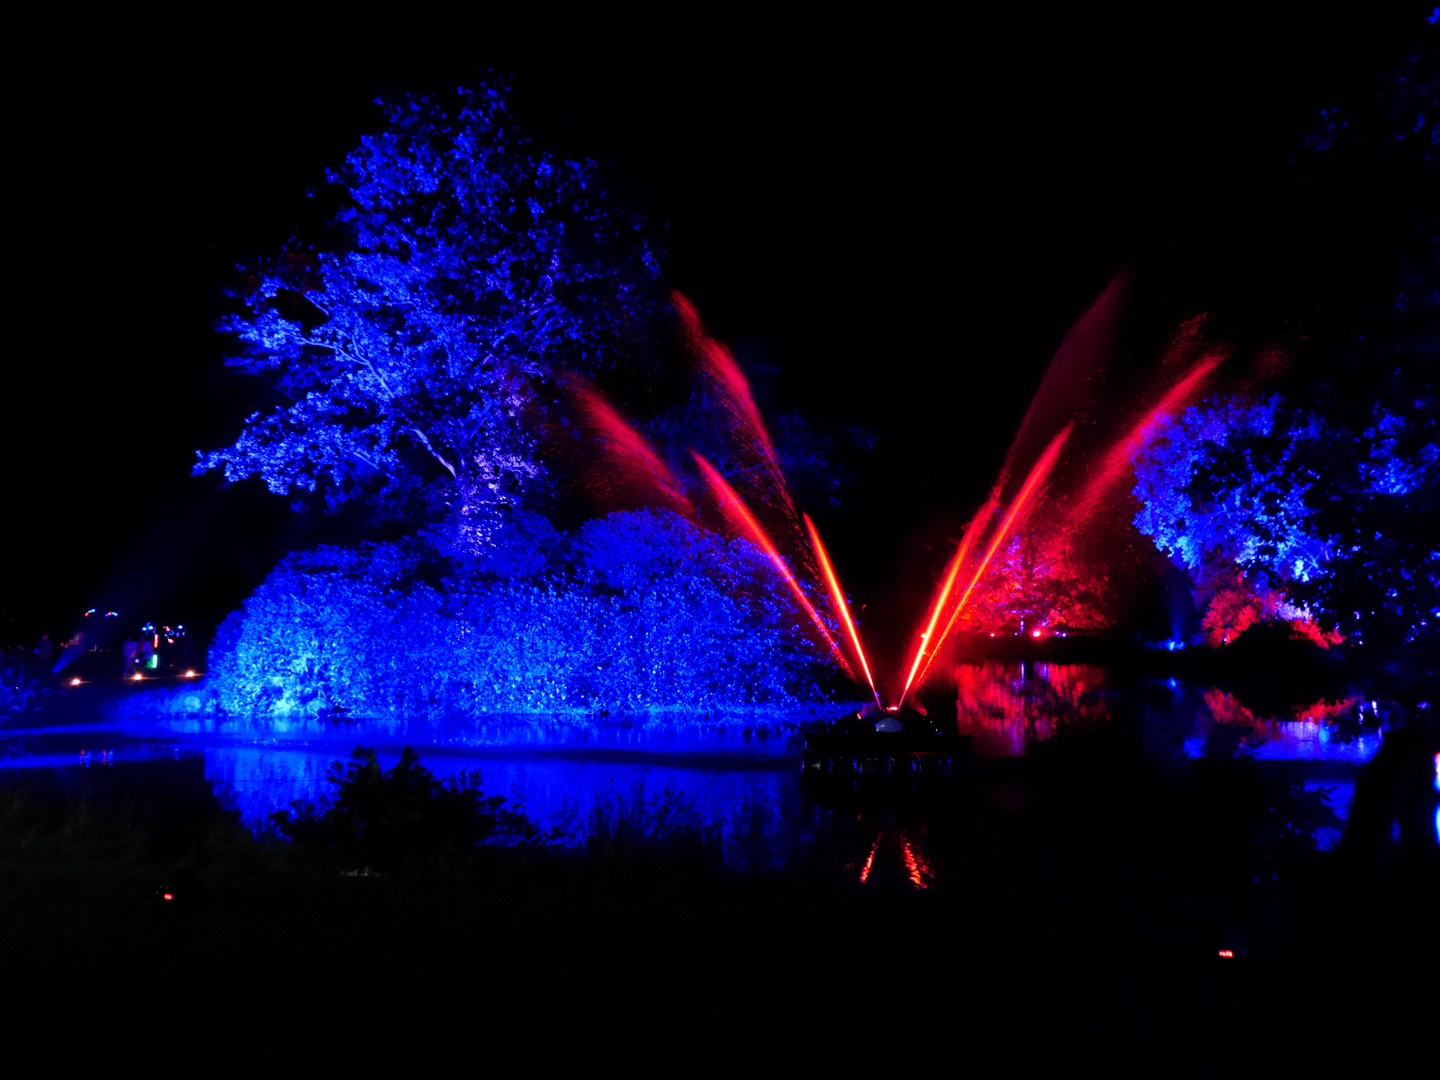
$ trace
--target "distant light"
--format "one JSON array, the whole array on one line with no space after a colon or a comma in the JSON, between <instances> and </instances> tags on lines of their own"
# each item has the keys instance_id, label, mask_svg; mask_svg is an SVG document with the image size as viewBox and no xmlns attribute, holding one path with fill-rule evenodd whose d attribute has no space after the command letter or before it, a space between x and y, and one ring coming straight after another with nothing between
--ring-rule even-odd
<instances>
[{"instance_id":1,"label":"distant light","mask_svg":"<svg viewBox=\"0 0 1440 1080\"><path fill-rule=\"evenodd\" d=\"M1037 630L1032 631L1032 638L1039 639L1042 635L1042 631L1039 629L1035 629Z\"/></svg>"},{"instance_id":2,"label":"distant light","mask_svg":"<svg viewBox=\"0 0 1440 1080\"><path fill-rule=\"evenodd\" d=\"M1234 952L1230 949L1219 949L1217 955L1221 958L1234 958Z\"/></svg>"},{"instance_id":3,"label":"distant light","mask_svg":"<svg viewBox=\"0 0 1440 1080\"><path fill-rule=\"evenodd\" d=\"M134 681L142 681L143 677L141 673L137 672L133 676Z\"/></svg>"},{"instance_id":4,"label":"distant light","mask_svg":"<svg viewBox=\"0 0 1440 1080\"><path fill-rule=\"evenodd\" d=\"M70 682L70 686L77 686L81 685L81 679L75 676Z\"/></svg>"},{"instance_id":5,"label":"distant light","mask_svg":"<svg viewBox=\"0 0 1440 1080\"><path fill-rule=\"evenodd\" d=\"M183 677L187 678L191 678L196 677L196 672L192 670L187 670L183 673Z\"/></svg>"},{"instance_id":6,"label":"distant light","mask_svg":"<svg viewBox=\"0 0 1440 1080\"><path fill-rule=\"evenodd\" d=\"M1440 792L1440 753L1434 754L1435 775L1433 783L1436 790Z\"/></svg>"},{"instance_id":7,"label":"distant light","mask_svg":"<svg viewBox=\"0 0 1440 1080\"><path fill-rule=\"evenodd\" d=\"M165 892L163 895L163 900L168 901L172 901L174 898L174 894L170 892Z\"/></svg>"},{"instance_id":8,"label":"distant light","mask_svg":"<svg viewBox=\"0 0 1440 1080\"><path fill-rule=\"evenodd\" d=\"M886 712L898 712L901 706L897 705L893 705L886 708Z\"/></svg>"},{"instance_id":9,"label":"distant light","mask_svg":"<svg viewBox=\"0 0 1440 1080\"><path fill-rule=\"evenodd\" d=\"M88 616L96 613L97 609L92 608L87 610L84 615L84 617L88 617Z\"/></svg>"},{"instance_id":10,"label":"distant light","mask_svg":"<svg viewBox=\"0 0 1440 1080\"><path fill-rule=\"evenodd\" d=\"M118 612L113 611L109 611L105 613L105 617L118 617Z\"/></svg>"}]
</instances>

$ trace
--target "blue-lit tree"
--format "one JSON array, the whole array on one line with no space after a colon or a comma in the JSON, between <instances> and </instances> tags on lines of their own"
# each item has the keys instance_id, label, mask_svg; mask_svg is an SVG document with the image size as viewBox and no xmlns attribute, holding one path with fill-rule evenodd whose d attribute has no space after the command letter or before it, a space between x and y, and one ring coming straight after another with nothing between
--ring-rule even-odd
<instances>
[{"instance_id":1,"label":"blue-lit tree","mask_svg":"<svg viewBox=\"0 0 1440 1080\"><path fill-rule=\"evenodd\" d=\"M648 312L659 267L634 218L613 210L598 182L594 163L557 160L535 149L515 130L501 88L462 89L454 110L426 97L407 97L384 105L385 128L364 138L330 179L344 199L335 223L347 240L342 248L324 252L294 241L279 257L250 270L238 295L244 309L221 324L239 340L229 366L271 381L281 403L249 417L235 444L201 454L196 473L219 469L229 481L258 475L276 493L321 492L330 507L365 493L389 507L419 501L433 517L445 517L461 550L484 550L502 510L543 470L536 451L536 423L548 399L545 383L562 368L596 369L611 361Z\"/></svg>"},{"instance_id":2,"label":"blue-lit tree","mask_svg":"<svg viewBox=\"0 0 1440 1080\"><path fill-rule=\"evenodd\" d=\"M1228 641L1255 620L1279 617L1339 629L1362 641L1388 648L1434 639L1440 619L1440 427L1432 400L1414 400L1406 417L1373 405L1368 425L1358 431L1287 406L1281 398L1250 404L1234 399L1215 400L1163 421L1136 456L1137 528L1190 574L1213 641Z\"/></svg>"},{"instance_id":3,"label":"blue-lit tree","mask_svg":"<svg viewBox=\"0 0 1440 1080\"><path fill-rule=\"evenodd\" d=\"M1321 113L1321 122L1280 176L1292 224L1289 242L1308 246L1297 264L1305 290L1296 360L1273 377L1277 394L1262 401L1212 400L1161 426L1136 459L1139 528L1191 575L1214 638L1229 637L1255 618L1309 614L1321 623L1382 652L1434 650L1440 622L1440 352L1440 292L1435 263L1440 241L1440 133L1434 104L1440 96L1440 55L1416 48L1377 80L1371 93Z\"/></svg>"}]
</instances>

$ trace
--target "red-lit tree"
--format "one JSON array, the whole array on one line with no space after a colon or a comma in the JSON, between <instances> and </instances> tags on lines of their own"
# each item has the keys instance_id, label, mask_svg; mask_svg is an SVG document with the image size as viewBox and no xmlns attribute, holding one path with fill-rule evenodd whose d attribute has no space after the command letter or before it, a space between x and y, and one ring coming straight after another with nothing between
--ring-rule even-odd
<instances>
[{"instance_id":1,"label":"red-lit tree","mask_svg":"<svg viewBox=\"0 0 1440 1080\"><path fill-rule=\"evenodd\" d=\"M965 621L971 629L988 632L1028 632L1043 628L1098 629L1108 624L1104 609L1107 582L1102 570L1080 557L1072 531L1065 529L1051 532L1037 526L1015 535L995 558L967 603Z\"/></svg>"}]
</instances>

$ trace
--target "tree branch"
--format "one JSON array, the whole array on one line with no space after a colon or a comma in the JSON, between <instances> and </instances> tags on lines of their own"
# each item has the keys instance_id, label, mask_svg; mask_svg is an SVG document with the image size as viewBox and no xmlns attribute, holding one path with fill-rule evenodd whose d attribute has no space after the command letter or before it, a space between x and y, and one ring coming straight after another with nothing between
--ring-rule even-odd
<instances>
[{"instance_id":1,"label":"tree branch","mask_svg":"<svg viewBox=\"0 0 1440 1080\"><path fill-rule=\"evenodd\" d=\"M433 446L424 431L417 426L412 426L412 429L429 453L451 474L452 478L458 481L458 474L456 468L449 463Z\"/></svg>"}]
</instances>

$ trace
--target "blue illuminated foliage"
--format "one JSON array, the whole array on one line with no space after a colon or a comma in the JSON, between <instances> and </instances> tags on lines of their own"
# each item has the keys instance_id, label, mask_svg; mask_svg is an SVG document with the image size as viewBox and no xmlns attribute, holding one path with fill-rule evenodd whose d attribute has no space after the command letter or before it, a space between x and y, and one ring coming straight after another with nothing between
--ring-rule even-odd
<instances>
[{"instance_id":1,"label":"blue illuminated foliage","mask_svg":"<svg viewBox=\"0 0 1440 1080\"><path fill-rule=\"evenodd\" d=\"M1325 541L1312 530L1313 513L1304 498L1320 477L1306 452L1326 435L1317 419L1284 410L1278 397L1251 406L1233 399L1187 410L1178 417L1162 419L1136 459L1136 494L1142 503L1135 525L1180 566L1196 575L1218 566L1231 565L1284 582L1308 579L1318 572L1329 554Z\"/></svg>"},{"instance_id":2,"label":"blue illuminated foliage","mask_svg":"<svg viewBox=\"0 0 1440 1080\"><path fill-rule=\"evenodd\" d=\"M565 368L592 370L609 362L646 314L659 265L640 235L639 222L610 208L591 162L561 161L536 150L515 130L500 89L461 90L456 110L427 98L407 97L385 105L385 128L364 138L329 180L345 197L337 222L347 246L323 253L296 241L274 260L249 269L238 298L244 309L221 324L241 346L227 363L273 384L279 405L250 416L235 444L201 454L195 471L220 470L228 481L258 475L274 493L321 492L331 506L367 492L384 505L418 502L456 526L464 548L483 548L499 514L542 469L535 454L535 418L546 406L545 382Z\"/></svg>"},{"instance_id":3,"label":"blue illuminated foliage","mask_svg":"<svg viewBox=\"0 0 1440 1080\"><path fill-rule=\"evenodd\" d=\"M1200 604L1208 607L1207 624L1221 641L1258 618L1318 619L1363 642L1392 647L1434 639L1440 618L1440 532L1436 526L1440 485L1440 428L1433 400L1415 399L1406 413L1377 404L1357 414L1363 427L1324 421L1272 397L1257 404L1218 398L1161 421L1134 459L1140 508L1135 525L1190 575Z\"/></svg>"},{"instance_id":4,"label":"blue illuminated foliage","mask_svg":"<svg viewBox=\"0 0 1440 1080\"><path fill-rule=\"evenodd\" d=\"M415 718L526 712L640 712L744 709L817 701L816 678L826 658L806 635L791 601L762 554L743 540L727 541L665 511L635 511L609 515L568 534L550 533L548 553L529 562L526 573L497 573L496 555L454 566L442 580L431 580L420 548L397 544L321 549L287 557L221 629L211 654L208 684L222 712L235 715L396 716Z\"/></svg>"}]
</instances>

